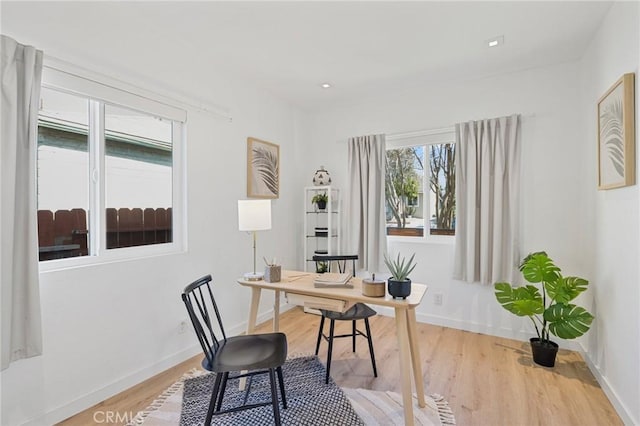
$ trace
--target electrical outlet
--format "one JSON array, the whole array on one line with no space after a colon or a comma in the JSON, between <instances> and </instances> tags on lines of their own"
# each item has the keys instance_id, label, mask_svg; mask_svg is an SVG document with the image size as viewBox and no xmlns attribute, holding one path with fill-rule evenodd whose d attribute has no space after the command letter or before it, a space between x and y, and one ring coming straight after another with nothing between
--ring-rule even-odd
<instances>
[{"instance_id":1,"label":"electrical outlet","mask_svg":"<svg viewBox=\"0 0 640 426\"><path fill-rule=\"evenodd\" d=\"M188 321L186 320L182 320L179 325L178 333L181 334L185 333L188 327Z\"/></svg>"},{"instance_id":2,"label":"electrical outlet","mask_svg":"<svg viewBox=\"0 0 640 426\"><path fill-rule=\"evenodd\" d=\"M435 293L434 296L434 304L440 306L443 304L443 294L441 293Z\"/></svg>"}]
</instances>

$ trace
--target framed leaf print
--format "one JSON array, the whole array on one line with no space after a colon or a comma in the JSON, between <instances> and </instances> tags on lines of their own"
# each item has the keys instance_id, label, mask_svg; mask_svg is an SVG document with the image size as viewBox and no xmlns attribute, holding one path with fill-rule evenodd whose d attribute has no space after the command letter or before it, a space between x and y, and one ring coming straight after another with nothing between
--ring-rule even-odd
<instances>
[{"instance_id":1,"label":"framed leaf print","mask_svg":"<svg viewBox=\"0 0 640 426\"><path fill-rule=\"evenodd\" d=\"M634 105L634 73L626 73L598 100L598 189L611 189L635 184L635 127L634 122L635 118Z\"/></svg>"},{"instance_id":2,"label":"framed leaf print","mask_svg":"<svg viewBox=\"0 0 640 426\"><path fill-rule=\"evenodd\" d=\"M255 198L274 199L279 198L279 145L249 137L247 140L247 196L250 198Z\"/></svg>"}]
</instances>

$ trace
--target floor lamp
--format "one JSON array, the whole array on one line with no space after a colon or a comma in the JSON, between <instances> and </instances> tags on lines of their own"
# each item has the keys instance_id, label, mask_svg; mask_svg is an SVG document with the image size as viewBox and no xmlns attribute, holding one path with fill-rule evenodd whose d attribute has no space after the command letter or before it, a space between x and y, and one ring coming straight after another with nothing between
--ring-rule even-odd
<instances>
[{"instance_id":1,"label":"floor lamp","mask_svg":"<svg viewBox=\"0 0 640 426\"><path fill-rule=\"evenodd\" d=\"M245 231L253 233L253 272L244 274L245 280L251 281L255 281L263 279L264 273L260 272L256 272L256 231L271 229L271 200L238 200L238 226L240 231Z\"/></svg>"}]
</instances>

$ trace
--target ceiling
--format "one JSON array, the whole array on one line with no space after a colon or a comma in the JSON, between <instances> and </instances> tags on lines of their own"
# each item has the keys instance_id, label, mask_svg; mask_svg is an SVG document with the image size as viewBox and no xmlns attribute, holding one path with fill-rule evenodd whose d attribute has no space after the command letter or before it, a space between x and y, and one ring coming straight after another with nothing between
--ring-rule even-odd
<instances>
[{"instance_id":1,"label":"ceiling","mask_svg":"<svg viewBox=\"0 0 640 426\"><path fill-rule=\"evenodd\" d=\"M238 78L307 110L324 109L365 96L369 97L423 85L469 79L579 59L612 4L608 2L415 2L269 2L10 2L2 1L2 32L24 43L31 44L60 59L82 58L83 62L124 75L132 75L170 88L180 78L180 91L193 97L204 96L201 89L213 75L221 80ZM485 40L498 35L504 35L504 46L488 49ZM333 84L329 90L319 87L324 81Z\"/></svg>"}]
</instances>

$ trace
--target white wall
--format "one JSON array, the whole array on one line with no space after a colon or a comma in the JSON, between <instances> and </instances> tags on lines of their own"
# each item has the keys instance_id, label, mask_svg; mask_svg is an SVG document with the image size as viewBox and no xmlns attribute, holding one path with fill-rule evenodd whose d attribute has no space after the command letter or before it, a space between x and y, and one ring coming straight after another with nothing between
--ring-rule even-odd
<instances>
[{"instance_id":1,"label":"white wall","mask_svg":"<svg viewBox=\"0 0 640 426\"><path fill-rule=\"evenodd\" d=\"M638 186L608 191L596 191L596 101L624 72L638 72L638 2L615 3L581 62L557 65L471 81L464 81L431 87L422 87L390 97L371 97L315 116L311 124L311 139L305 155L310 159L309 172L322 163L332 173L334 184L346 188L346 139L352 136L377 133L389 134L448 127L459 121L523 113L522 141L523 145L523 232L521 240L521 254L545 249L566 274L582 276L591 281L591 289L578 300L597 316L591 331L578 341L560 341L562 347L581 350L590 366L626 424L640 424L640 375L639 258L640 242ZM419 264L412 276L415 281L427 283L430 288L425 301L417 310L419 320L502 336L526 339L533 334L531 325L514 317L497 305L491 288L452 280L453 245L389 241L390 252L416 253ZM443 306L434 305L433 294L443 293Z\"/></svg>"},{"instance_id":2,"label":"white wall","mask_svg":"<svg viewBox=\"0 0 640 426\"><path fill-rule=\"evenodd\" d=\"M323 163L331 173L336 186L346 187L346 139L351 136L378 133L389 134L453 126L457 122L522 113L523 175L522 191L523 215L522 254L538 250L546 250L565 272L588 277L592 275L589 259L589 225L582 211L587 207L582 200L590 188L579 173L587 156L580 137L581 118L576 108L578 97L577 64L571 63L471 81L465 81L434 87L422 87L384 99L370 100L318 115L313 123L312 142L308 148L309 170ZM533 330L528 322L521 321L502 309L496 301L491 287L452 280L453 243L435 244L397 242L390 238L390 252L417 253L418 266L412 274L412 280L429 284L427 296L417 310L418 317L431 323L523 339L531 336ZM435 306L433 296L438 292L443 294L443 306ZM561 342L564 347L570 346L570 342Z\"/></svg>"},{"instance_id":3,"label":"white wall","mask_svg":"<svg viewBox=\"0 0 640 426\"><path fill-rule=\"evenodd\" d=\"M250 236L237 230L237 200L246 198L246 137L252 136L279 144L281 159L281 198L272 202L273 229L259 234L258 256L277 257L285 267L293 268L296 263L297 230L291 223L292 211L296 211L299 188L296 165L298 130L294 125L297 112L286 104L243 83L212 81L212 87L224 86L225 90L204 94L229 109L234 119L231 123L202 112L189 109L187 123L187 198L188 250L184 253L50 272L41 274L41 297L45 355L15 363L2 373L2 424L50 424L63 419L143 380L197 353L199 348L192 332L178 333L180 322L188 318L180 297L181 290L190 282L207 273L213 273L223 317L231 333L243 332L250 302L250 291L236 283L236 278L252 268ZM29 41L46 51L49 43L56 44L55 35L47 39ZM269 312L273 298L264 297L260 312L262 316ZM119 76L122 80L154 90L143 82ZM75 61L82 67L107 72L95 65Z\"/></svg>"},{"instance_id":4,"label":"white wall","mask_svg":"<svg viewBox=\"0 0 640 426\"><path fill-rule=\"evenodd\" d=\"M596 191L597 102L607 89L625 73L636 72L636 136L640 128L639 87L640 12L637 2L615 3L581 61L581 111L585 124L581 131L582 147L588 152L585 180L589 183L590 191L588 195L590 208L584 212L593 217L595 222L594 257L595 273L592 278L594 298L593 312L596 318L588 336L587 357L601 384L612 400L618 402L616 407L627 424L640 424L640 309L640 284L639 267L640 263L639 186L635 185L623 188L604 191ZM640 152L636 137L636 153Z\"/></svg>"}]
</instances>

